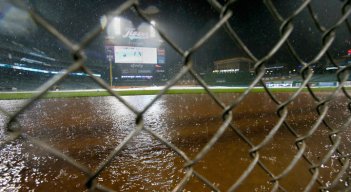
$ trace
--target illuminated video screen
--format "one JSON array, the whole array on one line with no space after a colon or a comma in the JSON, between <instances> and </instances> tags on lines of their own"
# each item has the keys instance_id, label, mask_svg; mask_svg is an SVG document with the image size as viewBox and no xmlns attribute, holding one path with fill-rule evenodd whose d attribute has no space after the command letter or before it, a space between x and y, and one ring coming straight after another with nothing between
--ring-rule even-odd
<instances>
[{"instance_id":1,"label":"illuminated video screen","mask_svg":"<svg viewBox=\"0 0 351 192\"><path fill-rule=\"evenodd\" d=\"M129 63L148 64L157 64L158 60L157 59L157 48L138 47L120 46L114 46L115 63Z\"/></svg>"}]
</instances>

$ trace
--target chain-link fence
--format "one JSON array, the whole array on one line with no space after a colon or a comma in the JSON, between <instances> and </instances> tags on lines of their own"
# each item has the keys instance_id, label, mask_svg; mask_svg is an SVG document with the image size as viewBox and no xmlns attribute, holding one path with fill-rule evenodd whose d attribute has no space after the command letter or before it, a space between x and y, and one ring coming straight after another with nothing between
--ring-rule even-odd
<instances>
[{"instance_id":1,"label":"chain-link fence","mask_svg":"<svg viewBox=\"0 0 351 192\"><path fill-rule=\"evenodd\" d=\"M241 39L228 20L234 16L230 7L236 4L235 0L220 2L216 0L208 0L209 4L218 12L220 19L213 27L188 50L183 50L165 33L156 26L155 28L164 41L172 47L183 59L183 67L152 100L142 110L138 110L110 88L108 84L98 77L94 76L92 71L85 64L86 58L84 51L95 38L104 31L109 21L106 17L93 31L88 32L80 43L75 43L66 37L43 17L34 10L21 1L11 1L13 5L26 10L37 24L64 44L72 54L74 61L65 71L56 75L40 87L33 97L25 101L17 111L12 113L0 108L0 112L7 116L6 129L6 139L1 143L2 148L9 142L20 139L25 140L47 151L86 174L87 181L85 185L88 190L114 191L99 183L97 179L103 170L107 169L112 160L121 152L127 144L143 130L152 135L174 152L186 162L183 167L184 176L172 191L182 191L191 178L195 177L206 185L210 190L219 191L216 185L210 180L195 170L194 166L205 156L227 130L231 130L251 148L248 152L251 158L250 164L241 175L227 190L234 191L247 179L254 168L258 167L270 177L268 181L272 186L271 191L287 191L280 181L292 171L298 162L302 160L309 164L310 179L303 190L310 191L314 185L318 185L321 191L330 191L337 185L341 178L349 178L350 157L339 147L342 142L341 135L348 130L351 120L350 116L341 127L336 128L325 118L329 108L329 104L335 99L337 94L343 94L347 99L351 99L350 95L344 85L349 77L350 64L340 68L328 51L336 37L336 30L342 25L346 25L349 33L351 32L351 27L347 19L351 14L350 0L345 1L341 10L334 10L341 12L341 16L335 24L329 28L322 26L317 17L311 4L311 0L306 0L288 17L281 16L272 0L264 0L265 5L280 27L280 38L265 56L259 58L254 55ZM29 135L23 131L24 127L17 122L18 117L34 104L38 102L51 88L64 80L70 73L78 70L86 72L98 84L107 91L136 115L136 126L108 156L94 171L79 163L75 159L52 147L40 140ZM144 114L171 88L184 76L190 74L222 110L222 123L210 140L197 154L194 158L190 158L187 154L172 143L144 125ZM201 77L193 67L192 56L217 31L223 27L236 45L241 48L254 63L255 78L245 90L228 105L224 104ZM274 126L260 143L256 145L237 128L231 114L256 86L263 86L265 91L273 102L277 104L276 114L279 119ZM287 47L291 56L303 66L299 74L303 80L297 90L284 101L280 101L274 93L268 88L263 80L266 71L265 65L282 47ZM309 61L303 60L298 54L289 38L294 29L294 20L301 12L307 10L311 18L322 36L320 51ZM268 143L272 141L278 130L286 128L295 139L296 154L283 171L277 174L272 172L264 163L261 158L260 153ZM319 116L307 133L299 134L294 127L287 120L290 105L306 88L317 104L315 108ZM323 57L327 57L334 66L338 68L336 75L339 85L326 97L321 98L315 92L309 83L313 75L312 65L318 62ZM331 144L326 154L317 162L310 159L306 153L306 140L314 134L320 125L326 126L329 130L328 137ZM110 14L117 16L128 10L132 10L138 17L151 24L151 20L148 15L147 9L142 9L137 0L127 0ZM321 167L332 157L337 158L340 169L331 182L326 183L319 179ZM350 191L350 186L346 184L343 190ZM351 111L351 101L347 107Z\"/></svg>"}]
</instances>

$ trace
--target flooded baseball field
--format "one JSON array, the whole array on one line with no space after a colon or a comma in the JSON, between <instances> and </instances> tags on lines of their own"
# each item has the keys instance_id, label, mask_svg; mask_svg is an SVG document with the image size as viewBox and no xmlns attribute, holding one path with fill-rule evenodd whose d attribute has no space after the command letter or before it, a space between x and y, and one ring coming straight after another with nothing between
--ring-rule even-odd
<instances>
[{"instance_id":1,"label":"flooded baseball field","mask_svg":"<svg viewBox=\"0 0 351 192\"><path fill-rule=\"evenodd\" d=\"M114 97L96 97L90 98L56 99L41 99L17 119L26 133L47 143L94 171L98 166L121 141L135 128L135 115ZM97 179L97 182L117 191L170 191L178 184L185 174L183 167L185 162L179 155L144 130L130 141L127 145L102 172ZM194 158L198 152L202 149L222 124L222 110L207 94L195 95L165 95L150 108L144 116L145 127L151 129L186 153L190 158ZM0 191L86 191L85 184L87 179L84 173L29 142L22 139L18 139L0 148ZM252 162L252 158L249 154L250 146L246 143L229 127L224 134L202 160L194 166L195 170L204 176L222 191L227 190L240 176ZM259 144L279 120L276 114L277 105L264 93L251 93L233 112L233 123L253 144ZM288 131L286 127L282 126L272 141L260 151L260 159L273 174L278 175L287 167L297 152L295 145L296 138ZM288 121L298 134L305 134L317 120L316 103L308 93L302 93L289 107ZM331 131L321 124L313 135L306 140L307 147L305 155L317 164L332 146L328 136ZM302 191L313 176L308 170L310 166L304 159L300 159L290 173L281 179L281 185L288 191ZM257 165L249 176L236 191L268 191L272 189L271 177ZM347 109L347 100L341 95L330 103L330 108L326 118L334 128L340 128L350 115ZM337 160L337 154L321 167L319 178L325 184L330 183L337 175L341 167ZM143 109L155 96L126 96L125 99L138 109ZM183 191L212 191L193 176ZM348 155L350 151L351 134L348 128L342 135L342 142L339 149ZM19 100L1 100L0 106L8 111L16 111L23 101ZM234 100L239 94L221 94L217 96L227 105ZM1 113L0 118L0 138L4 139L4 125L7 118ZM280 93L276 96L281 100L288 98L290 93ZM344 178L338 182L341 187L348 184ZM316 183L312 191L317 191L319 185Z\"/></svg>"}]
</instances>

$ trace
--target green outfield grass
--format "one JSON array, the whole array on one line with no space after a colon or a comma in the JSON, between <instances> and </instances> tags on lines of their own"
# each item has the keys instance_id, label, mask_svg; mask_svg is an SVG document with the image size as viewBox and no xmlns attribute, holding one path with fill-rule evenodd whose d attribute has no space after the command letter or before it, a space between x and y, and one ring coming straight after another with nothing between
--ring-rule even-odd
<instances>
[{"instance_id":1,"label":"green outfield grass","mask_svg":"<svg viewBox=\"0 0 351 192\"><path fill-rule=\"evenodd\" d=\"M85 90L80 91L51 91L45 94L43 98L61 98L84 97L93 97L110 96L110 94L106 91L101 90L97 91ZM31 98L36 92L0 92L0 100L4 100L23 99ZM133 95L154 95L158 94L161 90L132 90L134 89L129 90L125 89L127 90L122 90L114 91L118 94L122 96ZM192 89L187 88L185 89L171 89L166 92L166 94L201 94L207 92L203 89L196 88ZM247 88L212 88L211 91L215 93L240 93L244 92ZM295 92L298 88L269 88L273 92ZM321 88L313 88L313 90L318 92L321 91L330 91L335 90L335 87L325 87ZM255 88L250 92L264 92L264 88ZM303 91L308 91L305 87Z\"/></svg>"}]
</instances>

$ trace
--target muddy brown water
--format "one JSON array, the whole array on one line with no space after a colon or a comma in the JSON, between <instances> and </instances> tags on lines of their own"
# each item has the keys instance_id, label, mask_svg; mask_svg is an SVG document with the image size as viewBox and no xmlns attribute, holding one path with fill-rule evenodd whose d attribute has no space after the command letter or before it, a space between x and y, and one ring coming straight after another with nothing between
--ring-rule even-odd
<instances>
[{"instance_id":1,"label":"muddy brown water","mask_svg":"<svg viewBox=\"0 0 351 192\"><path fill-rule=\"evenodd\" d=\"M93 98L53 99L40 100L32 107L24 112L18 119L25 133L46 142L90 169L94 170L108 155L135 127L135 115L114 97L97 97ZM185 173L183 168L185 161L172 150L144 130L139 135L135 136L104 170L97 178L97 182L118 191L170 191L179 183ZM145 127L149 128L178 147L192 159L204 147L222 123L222 111L208 95L165 95L148 110L144 116ZM19 139L0 148L0 191L85 191L86 175L63 160L59 159L29 142ZM251 147L229 128L202 160L194 166L195 170L204 176L221 190L225 191L236 181L253 160L248 152ZM251 93L233 112L233 123L252 143L257 144L262 141L278 120L276 113L277 106L265 93ZM283 126L279 130L272 141L260 151L260 159L276 176L284 170L297 152L294 142L296 138ZM289 107L288 121L299 134L305 134L318 118L315 108L316 104L308 93L302 93ZM306 155L317 164L332 146L328 136L330 131L321 124L314 135L306 139ZM302 158L289 174L281 180L281 184L289 191L302 191L313 176L308 170L310 165ZM272 187L271 178L257 164L249 177L241 184L237 191L270 191ZM334 128L340 128L350 115L347 109L347 100L340 94L336 100L330 103L330 109L326 118ZM320 168L319 180L327 184L336 176L340 167L335 154L331 159ZM140 110L148 104L154 96L129 96L123 98ZM183 191L212 191L193 176ZM23 101L13 100L1 100L0 106L8 111L16 111ZM350 129L343 132L340 148L347 155L350 150ZM239 94L219 94L219 98L228 105ZM0 114L1 140L4 136L4 124L7 118ZM290 94L280 94L276 96L281 100L287 99ZM338 184L341 188L347 184L344 177ZM319 186L316 182L313 191L317 191ZM326 93L318 95L324 97Z\"/></svg>"}]
</instances>

